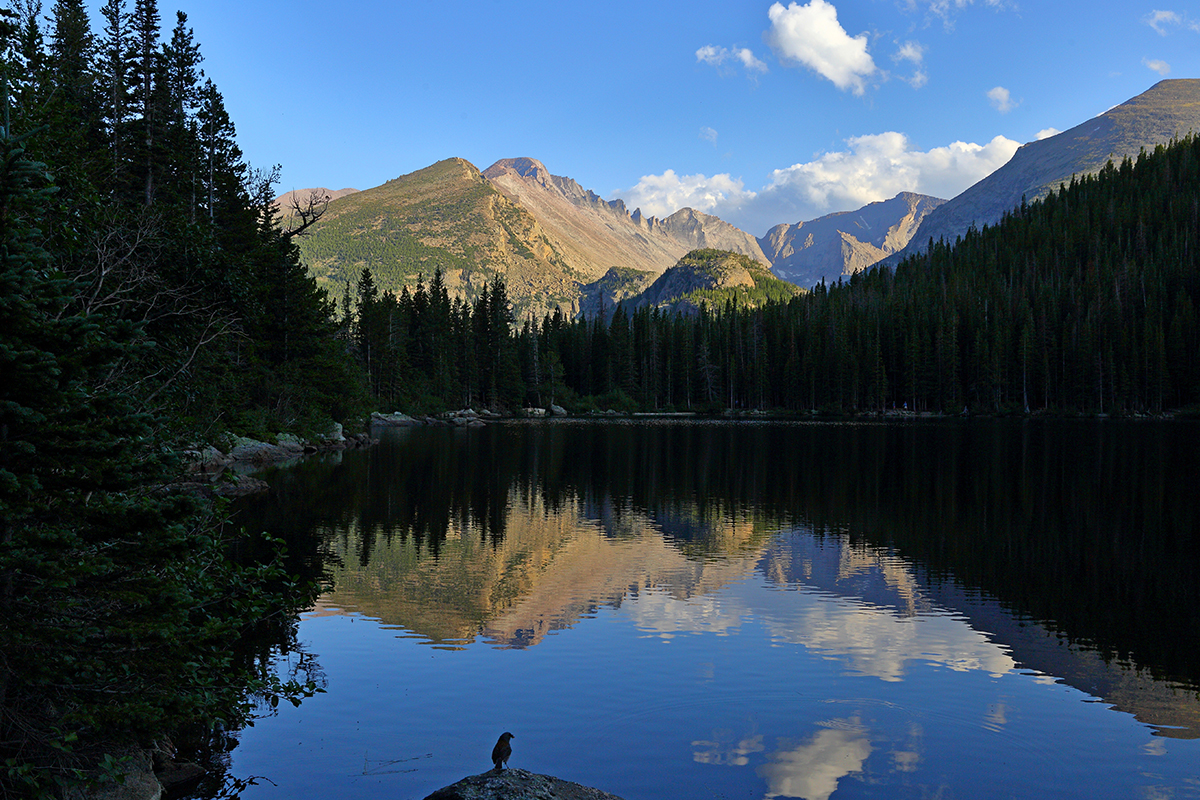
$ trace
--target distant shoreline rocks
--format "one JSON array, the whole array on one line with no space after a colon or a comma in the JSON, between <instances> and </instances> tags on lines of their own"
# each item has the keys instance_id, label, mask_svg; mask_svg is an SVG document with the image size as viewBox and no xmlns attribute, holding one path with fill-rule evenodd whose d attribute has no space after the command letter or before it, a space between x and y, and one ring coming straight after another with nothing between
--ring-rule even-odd
<instances>
[{"instance_id":1,"label":"distant shoreline rocks","mask_svg":"<svg viewBox=\"0 0 1200 800\"><path fill-rule=\"evenodd\" d=\"M239 497L266 491L269 487L265 481L251 476L251 473L270 467L285 466L308 455L368 447L377 442L367 432L346 436L340 423L335 423L328 432L314 441L306 441L293 434L283 433L277 434L273 443L234 435L229 436L224 450L212 444L201 449L184 451L187 477L182 483L182 488L206 496Z\"/></svg>"}]
</instances>

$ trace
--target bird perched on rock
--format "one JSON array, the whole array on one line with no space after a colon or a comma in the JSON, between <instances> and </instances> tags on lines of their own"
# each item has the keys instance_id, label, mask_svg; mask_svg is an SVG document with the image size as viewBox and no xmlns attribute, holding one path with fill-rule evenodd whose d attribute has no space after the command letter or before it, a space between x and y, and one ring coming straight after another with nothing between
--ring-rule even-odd
<instances>
[{"instance_id":1,"label":"bird perched on rock","mask_svg":"<svg viewBox=\"0 0 1200 800\"><path fill-rule=\"evenodd\" d=\"M492 752L492 760L494 767L497 771L502 770L506 765L512 751L510 740L515 737L511 732L504 732L499 738Z\"/></svg>"}]
</instances>

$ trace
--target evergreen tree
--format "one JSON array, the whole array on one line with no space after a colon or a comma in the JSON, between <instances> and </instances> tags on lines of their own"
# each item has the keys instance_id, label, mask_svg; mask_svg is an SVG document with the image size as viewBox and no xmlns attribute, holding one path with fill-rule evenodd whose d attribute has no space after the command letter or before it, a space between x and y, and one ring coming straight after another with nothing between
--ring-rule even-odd
<instances>
[{"instance_id":1,"label":"evergreen tree","mask_svg":"<svg viewBox=\"0 0 1200 800\"><path fill-rule=\"evenodd\" d=\"M107 381L114 368L139 346L137 326L117 318L71 312L78 286L52 269L38 225L52 196L47 168L25 157L26 137L12 135L7 125L0 127L0 286L0 369L6 378L0 385L0 614L11 623L0 628L0 794L57 796L79 783L105 752L145 741L184 719L200 724L247 715L246 686L271 687L261 674L233 665L227 644L253 610L287 606L264 587L282 576L274 569L239 572L227 560L227 547L190 499L159 490L168 466L157 443L162 422L141 410L123 388Z\"/></svg>"},{"instance_id":2,"label":"evergreen tree","mask_svg":"<svg viewBox=\"0 0 1200 800\"><path fill-rule=\"evenodd\" d=\"M127 180L126 160L128 149L124 146L130 105L129 88L130 65L129 54L131 48L129 18L125 8L124 0L106 0L100 11L105 19L104 35L100 47L98 66L102 113L110 158L111 173L108 177L113 185L120 186Z\"/></svg>"},{"instance_id":3,"label":"evergreen tree","mask_svg":"<svg viewBox=\"0 0 1200 800\"><path fill-rule=\"evenodd\" d=\"M162 91L165 78L159 45L160 17L157 7L157 0L135 0L130 22L132 47L129 62L133 79L131 95L132 105L140 135L136 143L138 149L137 168L140 172L144 204L150 206L154 200L158 162L157 139L162 121Z\"/></svg>"}]
</instances>

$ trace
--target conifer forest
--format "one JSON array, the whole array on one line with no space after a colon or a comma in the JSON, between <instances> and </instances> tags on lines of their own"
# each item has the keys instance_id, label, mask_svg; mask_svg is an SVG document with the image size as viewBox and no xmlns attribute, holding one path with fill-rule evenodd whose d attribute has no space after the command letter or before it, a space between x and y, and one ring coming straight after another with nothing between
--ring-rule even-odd
<instances>
[{"instance_id":1,"label":"conifer forest","mask_svg":"<svg viewBox=\"0 0 1200 800\"><path fill-rule=\"evenodd\" d=\"M439 272L410 292L377 294L369 269L363 271L355 297L343 297L343 319L380 403L397 407L562 405L568 410L720 411L726 409L853 414L909 409L913 412L1143 414L1194 409L1200 401L1200 337L1195 310L1200 288L1197 254L1200 230L1200 139L1189 136L1065 184L1042 201L1021 205L995 226L971 231L954 243L930 242L928 250L891 269L876 267L831 286L821 285L787 301L739 304L736 297L701 304L698 314L665 313L648 306L591 319L570 319L560 313L517 321L508 312L502 278L473 300L449 298Z\"/></svg>"}]
</instances>

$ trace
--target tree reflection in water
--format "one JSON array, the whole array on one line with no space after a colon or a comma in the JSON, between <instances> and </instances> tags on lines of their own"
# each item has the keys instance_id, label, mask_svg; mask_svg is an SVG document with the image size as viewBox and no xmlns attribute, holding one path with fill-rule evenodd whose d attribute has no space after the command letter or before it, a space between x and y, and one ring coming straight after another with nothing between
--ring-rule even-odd
<instances>
[{"instance_id":1,"label":"tree reflection in water","mask_svg":"<svg viewBox=\"0 0 1200 800\"><path fill-rule=\"evenodd\" d=\"M899 424L584 422L507 423L477 430L426 429L387 431L383 445L271 474L272 495L246 503L244 521L288 538L294 570L334 578L337 587L319 602L318 613L360 612L436 648L463 649L481 641L497 648L529 649L551 633L618 609L640 635L668 642L691 636L729 637L760 629L774 647L795 647L838 664L844 674L896 685L931 667L993 680L1030 668L1066 681L1176 738L1200 737L1200 616L1198 562L1200 460L1195 423L940 420ZM687 739L691 762L714 767L751 767L770 795L826 798L849 779L864 780L884 762L896 777L928 771L930 742L921 721L894 710L851 703L844 713L814 713L788 736L770 738L754 725L698 731ZM1002 696L978 712L980 729L1002 734L1013 727ZM707 679L720 684L720 664Z\"/></svg>"}]
</instances>

